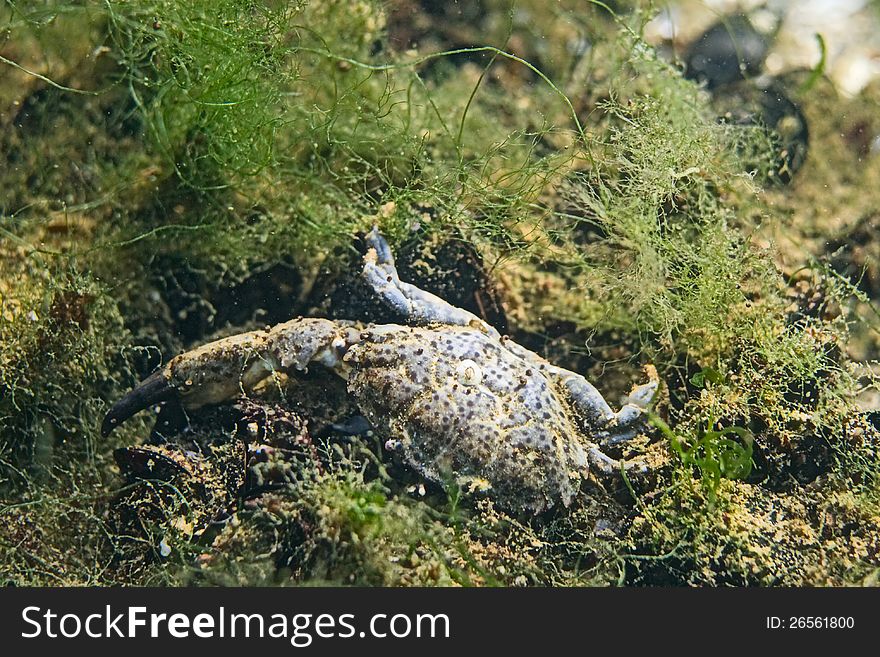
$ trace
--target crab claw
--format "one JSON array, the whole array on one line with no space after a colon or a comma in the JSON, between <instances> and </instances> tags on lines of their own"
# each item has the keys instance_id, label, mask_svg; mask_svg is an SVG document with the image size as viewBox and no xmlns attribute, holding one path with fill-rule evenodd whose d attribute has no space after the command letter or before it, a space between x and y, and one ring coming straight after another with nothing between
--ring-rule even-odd
<instances>
[{"instance_id":1,"label":"crab claw","mask_svg":"<svg viewBox=\"0 0 880 657\"><path fill-rule=\"evenodd\" d=\"M177 393L165 377L164 373L160 370L147 377L136 387L113 405L104 418L101 428L102 437L107 437L115 428L137 413L157 403L173 399Z\"/></svg>"},{"instance_id":2,"label":"crab claw","mask_svg":"<svg viewBox=\"0 0 880 657\"><path fill-rule=\"evenodd\" d=\"M118 426L138 412L162 401L177 400L186 411L196 410L204 406L223 403L253 390L258 384L277 371L284 373L304 370L313 362L332 369L344 377L347 369L342 357L350 345L357 341L360 331L350 322L311 318L299 318L268 329L245 333L218 340L176 356L161 370L151 375L110 408L102 423L101 432L106 437Z\"/></svg>"}]
</instances>

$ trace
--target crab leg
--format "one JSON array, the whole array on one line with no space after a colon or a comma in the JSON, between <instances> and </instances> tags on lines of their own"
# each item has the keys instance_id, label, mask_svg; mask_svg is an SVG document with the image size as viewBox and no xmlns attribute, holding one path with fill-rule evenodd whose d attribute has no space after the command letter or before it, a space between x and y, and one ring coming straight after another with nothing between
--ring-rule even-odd
<instances>
[{"instance_id":1,"label":"crab leg","mask_svg":"<svg viewBox=\"0 0 880 657\"><path fill-rule=\"evenodd\" d=\"M102 426L102 433L105 437L118 426L138 412L156 403L178 398L187 411L225 401L247 392L276 371L287 372L305 370L310 363L318 363L347 377L347 367L341 358L361 334L354 323L300 318L270 328L229 337L207 344L173 358L164 368L152 374L111 408L105 417Z\"/></svg>"},{"instance_id":2,"label":"crab leg","mask_svg":"<svg viewBox=\"0 0 880 657\"><path fill-rule=\"evenodd\" d=\"M645 367L649 377L648 383L634 387L621 409L615 413L596 388L580 375L551 365L553 371L567 389L572 400L594 430L592 434L604 444L613 444L629 440L638 434L646 409L653 400L659 385L659 379L655 368L649 366Z\"/></svg>"},{"instance_id":3,"label":"crab leg","mask_svg":"<svg viewBox=\"0 0 880 657\"><path fill-rule=\"evenodd\" d=\"M650 381L644 384L633 388L620 410L615 412L597 389L584 377L574 372L551 364L537 354L509 340L505 340L507 349L535 365L559 382L567 391L571 400L584 417L589 427L591 435L605 445L620 443L629 440L637 435L644 420L645 412L653 400L659 387L659 378L656 370L651 364L644 367Z\"/></svg>"},{"instance_id":4,"label":"crab leg","mask_svg":"<svg viewBox=\"0 0 880 657\"><path fill-rule=\"evenodd\" d=\"M382 301L401 314L406 322L419 325L425 325L435 323L478 328L487 334L497 338L501 337L497 330L475 315L463 309L453 306L444 300L413 285L400 280L389 245L375 226L366 236L368 250L364 258L363 277Z\"/></svg>"}]
</instances>

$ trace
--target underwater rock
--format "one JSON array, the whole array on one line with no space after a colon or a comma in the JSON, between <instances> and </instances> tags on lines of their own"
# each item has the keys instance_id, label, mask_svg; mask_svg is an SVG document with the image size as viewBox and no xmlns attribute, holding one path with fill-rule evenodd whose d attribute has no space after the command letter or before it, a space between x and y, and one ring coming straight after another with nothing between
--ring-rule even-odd
<instances>
[{"instance_id":1,"label":"underwater rock","mask_svg":"<svg viewBox=\"0 0 880 657\"><path fill-rule=\"evenodd\" d=\"M111 500L111 511L118 529L127 536L144 536L155 530L175 528L191 538L201 535L212 525L222 521L238 510L240 502L295 483L308 463L310 468L319 461L304 420L288 408L264 401L243 398L235 404L219 407L195 418L187 431L163 443L119 448L114 451L114 457L126 484Z\"/></svg>"},{"instance_id":2,"label":"underwater rock","mask_svg":"<svg viewBox=\"0 0 880 657\"><path fill-rule=\"evenodd\" d=\"M113 454L127 485L116 494L111 503L116 527L120 534L127 536L142 536L152 529L171 525L190 537L200 535L214 522L223 517L234 506L244 482L245 468L245 443L234 441L213 446L209 451L195 452L173 444L119 448Z\"/></svg>"},{"instance_id":3,"label":"underwater rock","mask_svg":"<svg viewBox=\"0 0 880 657\"><path fill-rule=\"evenodd\" d=\"M806 118L797 103L791 99L784 80L761 75L767 54L772 44L772 35L756 29L747 15L736 14L725 18L712 26L690 45L685 54L685 77L702 83L712 95L713 105L719 110L719 120L737 126L758 126L764 129L774 149L775 161L766 173L768 182L787 184L806 160L809 142L809 132ZM767 167L756 161L753 166L759 171Z\"/></svg>"},{"instance_id":4,"label":"underwater rock","mask_svg":"<svg viewBox=\"0 0 880 657\"><path fill-rule=\"evenodd\" d=\"M711 90L744 78L752 77L758 74L762 68L770 46L770 38L756 30L746 15L732 15L713 25L691 44L684 56L686 67L685 75L690 79L705 83L707 88Z\"/></svg>"},{"instance_id":5,"label":"underwater rock","mask_svg":"<svg viewBox=\"0 0 880 657\"><path fill-rule=\"evenodd\" d=\"M853 226L828 242L825 249L833 269L844 276L872 299L880 299L880 243L877 238L880 233L880 212L867 213Z\"/></svg>"},{"instance_id":6,"label":"underwater rock","mask_svg":"<svg viewBox=\"0 0 880 657\"><path fill-rule=\"evenodd\" d=\"M806 160L809 147L809 131L806 118L798 104L791 100L782 81L767 79L756 82L744 81L726 86L714 95L713 104L718 108L722 122L740 126L758 126L765 130L768 138L774 146L775 161L767 173L768 182L788 184Z\"/></svg>"}]
</instances>

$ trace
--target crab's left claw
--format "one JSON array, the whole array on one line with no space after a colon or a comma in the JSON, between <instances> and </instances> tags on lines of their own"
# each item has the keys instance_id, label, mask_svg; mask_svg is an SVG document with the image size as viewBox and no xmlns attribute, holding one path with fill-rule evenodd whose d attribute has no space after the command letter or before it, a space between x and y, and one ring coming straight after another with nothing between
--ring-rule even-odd
<instances>
[{"instance_id":1,"label":"crab's left claw","mask_svg":"<svg viewBox=\"0 0 880 657\"><path fill-rule=\"evenodd\" d=\"M221 339L176 356L161 370L151 375L110 408L100 430L105 437L128 418L156 403L176 399L186 411L196 410L207 405L219 404L251 391L261 382L277 371L286 373L305 370L310 363L316 363L331 369L344 377L346 372L343 356L350 345L357 341L360 333L353 323L313 318L299 318L268 329L249 332Z\"/></svg>"},{"instance_id":2,"label":"crab's left claw","mask_svg":"<svg viewBox=\"0 0 880 657\"><path fill-rule=\"evenodd\" d=\"M112 406L104 418L101 428L102 437L107 437L115 428L140 411L145 409L157 403L172 400L176 395L176 391L169 383L162 369L149 376L130 392Z\"/></svg>"}]
</instances>

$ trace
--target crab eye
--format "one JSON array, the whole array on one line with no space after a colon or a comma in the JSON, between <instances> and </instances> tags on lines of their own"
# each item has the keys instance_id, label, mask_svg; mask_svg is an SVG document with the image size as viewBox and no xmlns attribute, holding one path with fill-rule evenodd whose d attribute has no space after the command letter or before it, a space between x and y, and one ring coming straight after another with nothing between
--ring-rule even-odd
<instances>
[{"instance_id":1,"label":"crab eye","mask_svg":"<svg viewBox=\"0 0 880 657\"><path fill-rule=\"evenodd\" d=\"M469 359L463 359L458 365L456 369L456 377L459 383L466 386L475 386L479 384L482 378L482 371L477 363Z\"/></svg>"},{"instance_id":2,"label":"crab eye","mask_svg":"<svg viewBox=\"0 0 880 657\"><path fill-rule=\"evenodd\" d=\"M348 346L344 338L340 337L337 337L332 340L331 346L339 358L340 357L344 356L347 351Z\"/></svg>"}]
</instances>

